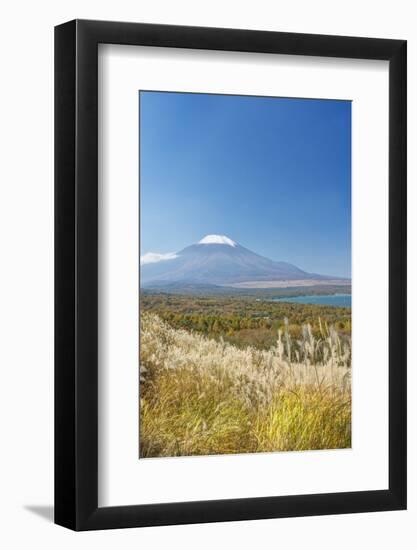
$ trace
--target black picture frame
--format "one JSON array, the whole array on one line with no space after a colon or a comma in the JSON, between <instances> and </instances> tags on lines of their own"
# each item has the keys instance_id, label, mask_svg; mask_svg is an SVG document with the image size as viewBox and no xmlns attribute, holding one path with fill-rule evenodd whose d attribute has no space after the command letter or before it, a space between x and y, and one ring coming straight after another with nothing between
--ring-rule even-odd
<instances>
[{"instance_id":1,"label":"black picture frame","mask_svg":"<svg viewBox=\"0 0 417 550\"><path fill-rule=\"evenodd\" d=\"M213 28L206 28L98 21L74 20L55 27L55 523L76 530L86 530L239 520L394 510L406 509L406 41ZM150 46L380 60L389 60L389 489L383 490L175 503L110 507L98 507L98 283L98 43Z\"/></svg>"}]
</instances>

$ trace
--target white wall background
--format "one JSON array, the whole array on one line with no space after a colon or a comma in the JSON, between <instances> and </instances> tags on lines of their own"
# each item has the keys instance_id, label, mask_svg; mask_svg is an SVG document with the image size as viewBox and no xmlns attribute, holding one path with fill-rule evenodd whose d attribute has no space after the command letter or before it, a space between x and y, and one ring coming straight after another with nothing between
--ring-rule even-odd
<instances>
[{"instance_id":1,"label":"white wall background","mask_svg":"<svg viewBox=\"0 0 417 550\"><path fill-rule=\"evenodd\" d=\"M416 180L417 116L417 23L415 2L404 0L394 2L367 0L338 3L333 0L301 0L297 2L212 0L202 3L190 0L157 0L142 3L126 0L40 0L33 2L16 0L3 6L1 32L0 134L2 155L0 163L0 240L1 244L0 293L0 438L0 544L7 549L31 547L48 549L89 548L93 545L102 548L227 548L277 547L335 549L340 550L368 546L381 550L394 547L415 548L417 540L417 432L416 359L415 335L417 327L417 252ZM245 522L222 524L166 527L76 534L52 524L53 472L53 26L75 17L82 18L244 28L408 39L409 139L409 367L409 511L401 512Z\"/></svg>"}]
</instances>

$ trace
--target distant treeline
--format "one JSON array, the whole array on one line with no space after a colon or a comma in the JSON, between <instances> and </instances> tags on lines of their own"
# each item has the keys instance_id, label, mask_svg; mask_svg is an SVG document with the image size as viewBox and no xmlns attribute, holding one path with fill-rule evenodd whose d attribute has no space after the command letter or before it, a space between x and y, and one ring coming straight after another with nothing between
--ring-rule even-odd
<instances>
[{"instance_id":1,"label":"distant treeline","mask_svg":"<svg viewBox=\"0 0 417 550\"><path fill-rule=\"evenodd\" d=\"M287 324L289 333L295 338L301 337L302 326L309 323L314 335L320 338L320 324L334 327L341 336L349 337L351 333L351 309L320 305L272 302L249 297L245 298L234 296L185 296L169 294L155 294L143 293L141 297L141 308L156 314L174 328L181 328L206 335L217 339L221 337L239 347L251 345L266 350L276 343L278 330L283 328Z\"/></svg>"},{"instance_id":2,"label":"distant treeline","mask_svg":"<svg viewBox=\"0 0 417 550\"><path fill-rule=\"evenodd\" d=\"M173 284L167 285L151 287L142 287L141 292L145 295L171 295L192 296L199 297L204 296L208 297L211 296L228 297L269 299L283 297L293 297L307 295L324 295L340 293L351 293L351 285L340 285L322 284L313 286L276 288L239 288L225 287L213 285L183 284Z\"/></svg>"}]
</instances>

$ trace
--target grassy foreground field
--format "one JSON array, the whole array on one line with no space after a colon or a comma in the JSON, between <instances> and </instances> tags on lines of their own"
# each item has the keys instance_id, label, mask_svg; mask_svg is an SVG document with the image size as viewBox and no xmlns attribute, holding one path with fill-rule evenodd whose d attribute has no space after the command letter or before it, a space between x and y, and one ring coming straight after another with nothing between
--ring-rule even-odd
<instances>
[{"instance_id":1,"label":"grassy foreground field","mask_svg":"<svg viewBox=\"0 0 417 550\"><path fill-rule=\"evenodd\" d=\"M238 347L220 338L211 338L204 334L171 326L154 312L141 311L140 378L140 457L201 455L255 452L347 448L351 446L351 396L350 339L342 339L332 326L318 322L320 334L316 336L309 323L301 326L297 339L292 336L287 321L275 333L275 342L267 350L252 346Z\"/></svg>"}]
</instances>

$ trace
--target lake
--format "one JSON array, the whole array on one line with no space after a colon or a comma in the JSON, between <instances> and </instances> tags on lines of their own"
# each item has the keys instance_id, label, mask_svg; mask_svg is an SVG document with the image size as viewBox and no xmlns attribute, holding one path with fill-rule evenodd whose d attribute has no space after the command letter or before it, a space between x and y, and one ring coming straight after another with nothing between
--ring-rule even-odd
<instances>
[{"instance_id":1,"label":"lake","mask_svg":"<svg viewBox=\"0 0 417 550\"><path fill-rule=\"evenodd\" d=\"M305 304L310 304L331 306L338 307L346 307L351 308L351 294L334 294L332 295L312 295L289 297L285 297L275 298L271 301L278 302L285 302Z\"/></svg>"}]
</instances>

